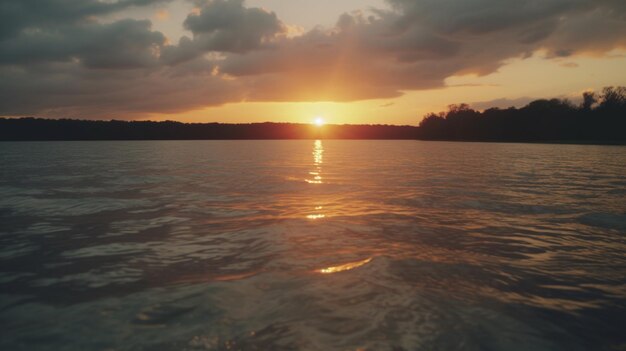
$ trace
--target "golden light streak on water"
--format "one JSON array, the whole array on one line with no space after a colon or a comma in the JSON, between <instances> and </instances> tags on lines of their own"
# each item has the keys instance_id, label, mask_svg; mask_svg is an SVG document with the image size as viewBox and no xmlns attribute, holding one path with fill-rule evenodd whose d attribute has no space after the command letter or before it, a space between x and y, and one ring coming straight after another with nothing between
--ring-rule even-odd
<instances>
[{"instance_id":1,"label":"golden light streak on water","mask_svg":"<svg viewBox=\"0 0 626 351\"><path fill-rule=\"evenodd\" d=\"M324 274L331 274L340 272L354 269L362 266L368 263L372 260L372 257L371 257L364 260L353 262L347 263L340 265L323 268L316 271L316 272Z\"/></svg>"},{"instance_id":2,"label":"golden light streak on water","mask_svg":"<svg viewBox=\"0 0 626 351\"><path fill-rule=\"evenodd\" d=\"M319 219L327 217L323 214L313 214L311 215L307 215L307 218L310 219Z\"/></svg>"},{"instance_id":3,"label":"golden light streak on water","mask_svg":"<svg viewBox=\"0 0 626 351\"><path fill-rule=\"evenodd\" d=\"M314 176L312 180L310 179L306 179L306 182L313 184L323 184L322 172L323 154L324 150L321 140L315 140L313 148L313 161L315 169L309 172L309 174ZM315 206L316 213L307 215L306 218L308 219L315 220L325 218L326 215L318 212L324 207L320 205Z\"/></svg>"},{"instance_id":4,"label":"golden light streak on water","mask_svg":"<svg viewBox=\"0 0 626 351\"><path fill-rule=\"evenodd\" d=\"M322 169L321 171L321 166L323 163L323 153L324 151L321 139L314 142L313 154L313 158L315 169L309 172L310 175L314 176L313 179L305 179L306 182L310 184L323 184L323 179L321 175Z\"/></svg>"}]
</instances>

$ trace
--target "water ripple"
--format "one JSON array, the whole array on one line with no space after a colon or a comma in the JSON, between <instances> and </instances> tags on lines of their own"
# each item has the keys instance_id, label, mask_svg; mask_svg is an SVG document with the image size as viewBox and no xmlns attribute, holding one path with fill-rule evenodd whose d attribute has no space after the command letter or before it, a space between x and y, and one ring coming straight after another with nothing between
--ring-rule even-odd
<instances>
[{"instance_id":1,"label":"water ripple","mask_svg":"<svg viewBox=\"0 0 626 351\"><path fill-rule=\"evenodd\" d=\"M216 142L115 142L1 143L0 150L0 319L4 328L0 348L10 350L146 350L618 350L626 348L622 325L626 325L626 204L625 195L626 153L623 147L382 141L224 141Z\"/></svg>"}]
</instances>

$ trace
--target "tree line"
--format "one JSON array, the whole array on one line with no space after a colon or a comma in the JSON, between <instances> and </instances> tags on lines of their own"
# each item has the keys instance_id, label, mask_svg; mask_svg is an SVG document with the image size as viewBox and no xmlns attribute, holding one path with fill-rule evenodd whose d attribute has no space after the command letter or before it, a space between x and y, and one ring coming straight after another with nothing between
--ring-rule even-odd
<instances>
[{"instance_id":1,"label":"tree line","mask_svg":"<svg viewBox=\"0 0 626 351\"><path fill-rule=\"evenodd\" d=\"M0 118L0 140L8 141L63 140L235 140L258 139L415 139L418 127L412 126L376 125L326 125L319 127L311 124L277 123L226 124L222 123L185 123L170 121L155 122L151 121L124 121L114 120L108 121L92 120L28 118Z\"/></svg>"},{"instance_id":2,"label":"tree line","mask_svg":"<svg viewBox=\"0 0 626 351\"><path fill-rule=\"evenodd\" d=\"M542 99L533 101L521 108L510 107L506 109L490 108L483 111L476 111L466 104L458 104L450 105L448 111L426 115L419 125L418 138L428 140L494 141L521 142L572 142L595 143L626 143L626 87L619 87L605 87L600 93L590 92L583 93L582 101L578 106L566 99Z\"/></svg>"}]
</instances>

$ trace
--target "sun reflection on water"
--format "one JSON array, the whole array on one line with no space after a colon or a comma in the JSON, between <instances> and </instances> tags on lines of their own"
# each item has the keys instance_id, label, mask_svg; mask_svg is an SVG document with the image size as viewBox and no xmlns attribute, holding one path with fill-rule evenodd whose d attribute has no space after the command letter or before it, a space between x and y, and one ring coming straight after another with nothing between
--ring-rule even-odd
<instances>
[{"instance_id":1,"label":"sun reflection on water","mask_svg":"<svg viewBox=\"0 0 626 351\"><path fill-rule=\"evenodd\" d=\"M313 179L306 179L306 182L310 184L323 184L322 172L323 156L324 149L321 140L317 140L314 142L313 153L313 161L314 169L309 172L309 175L313 176ZM312 220L316 220L321 219L327 216L319 211L324 207L318 204L315 207L315 213L307 215L306 218Z\"/></svg>"},{"instance_id":2,"label":"sun reflection on water","mask_svg":"<svg viewBox=\"0 0 626 351\"><path fill-rule=\"evenodd\" d=\"M325 217L325 215L323 214L310 214L312 215L307 215L307 218L310 219L320 219Z\"/></svg>"},{"instance_id":3,"label":"sun reflection on water","mask_svg":"<svg viewBox=\"0 0 626 351\"><path fill-rule=\"evenodd\" d=\"M313 154L314 166L315 166L314 170L310 171L309 175L313 176L313 179L306 179L305 182L312 184L322 184L323 182L321 172L322 171L321 166L323 162L323 153L324 151L321 139L314 142Z\"/></svg>"},{"instance_id":4,"label":"sun reflection on water","mask_svg":"<svg viewBox=\"0 0 626 351\"><path fill-rule=\"evenodd\" d=\"M317 270L316 271L316 272L324 274L331 274L354 269L362 266L368 263L372 260L372 256L368 258L360 261L346 263L341 265L333 266L328 267Z\"/></svg>"}]
</instances>

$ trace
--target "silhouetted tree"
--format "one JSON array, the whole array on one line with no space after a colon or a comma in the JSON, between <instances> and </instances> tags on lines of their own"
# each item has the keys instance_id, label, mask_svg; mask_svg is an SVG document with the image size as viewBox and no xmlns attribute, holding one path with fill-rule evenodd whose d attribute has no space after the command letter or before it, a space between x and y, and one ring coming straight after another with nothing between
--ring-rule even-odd
<instances>
[{"instance_id":1,"label":"silhouetted tree","mask_svg":"<svg viewBox=\"0 0 626 351\"><path fill-rule=\"evenodd\" d=\"M426 135L438 138L443 138L444 136L442 133L444 132L446 127L445 124L445 114L442 112L438 114L432 113L428 114L419 124L420 131Z\"/></svg>"},{"instance_id":2,"label":"silhouetted tree","mask_svg":"<svg viewBox=\"0 0 626 351\"><path fill-rule=\"evenodd\" d=\"M589 111L593 106L593 105L597 103L598 101L595 93L591 91L589 91L583 93L583 101L581 107L582 110Z\"/></svg>"},{"instance_id":3,"label":"silhouetted tree","mask_svg":"<svg viewBox=\"0 0 626 351\"><path fill-rule=\"evenodd\" d=\"M619 108L623 108L626 103L626 87L616 87L618 88L610 87L605 87L602 91L600 98L600 108L607 108L612 109Z\"/></svg>"},{"instance_id":4,"label":"silhouetted tree","mask_svg":"<svg viewBox=\"0 0 626 351\"><path fill-rule=\"evenodd\" d=\"M573 141L596 142L626 142L626 87L606 87L599 96L592 92L583 92L583 101L578 108L568 99L541 99L533 101L519 109L513 107L506 109L491 108L481 112L475 111L466 104L458 104L450 105L447 112L433 113L428 114L419 125L418 138L432 140L532 141Z\"/></svg>"}]
</instances>

